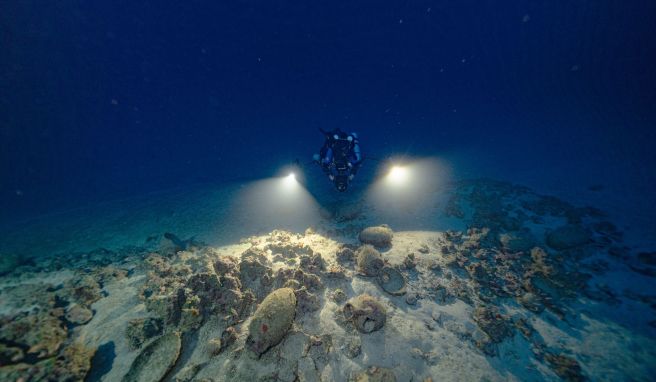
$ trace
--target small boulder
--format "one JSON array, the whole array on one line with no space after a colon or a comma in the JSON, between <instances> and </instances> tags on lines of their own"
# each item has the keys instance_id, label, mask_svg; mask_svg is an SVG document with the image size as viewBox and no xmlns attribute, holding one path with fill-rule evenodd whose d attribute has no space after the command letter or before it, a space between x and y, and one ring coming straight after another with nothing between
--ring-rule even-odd
<instances>
[{"instance_id":1,"label":"small boulder","mask_svg":"<svg viewBox=\"0 0 656 382\"><path fill-rule=\"evenodd\" d=\"M365 228L359 235L359 240L364 244L369 244L374 246L378 248L386 248L392 246L393 232L389 226L385 225L380 226L372 227Z\"/></svg>"},{"instance_id":2,"label":"small boulder","mask_svg":"<svg viewBox=\"0 0 656 382\"><path fill-rule=\"evenodd\" d=\"M262 302L258 307L248 327L249 333L246 343L247 347L257 354L261 355L273 346L277 345L285 336L292 325L295 314L297 300L293 289L289 288L280 288L270 293Z\"/></svg>"},{"instance_id":3,"label":"small boulder","mask_svg":"<svg viewBox=\"0 0 656 382\"><path fill-rule=\"evenodd\" d=\"M361 274L367 276L377 276L384 265L384 262L380 254L373 246L369 245L364 245L358 249L356 255L356 259L357 271Z\"/></svg>"},{"instance_id":4,"label":"small boulder","mask_svg":"<svg viewBox=\"0 0 656 382\"><path fill-rule=\"evenodd\" d=\"M363 333L370 333L381 329L384 325L386 321L386 309L380 302L370 295L363 294L353 298L344 306L343 311L344 316L347 320L351 321L358 330Z\"/></svg>"},{"instance_id":5,"label":"small boulder","mask_svg":"<svg viewBox=\"0 0 656 382\"><path fill-rule=\"evenodd\" d=\"M586 229L578 225L573 225L568 225L562 226L547 234L546 241L547 245L552 248L558 250L564 250L574 248L588 243L591 239L590 234Z\"/></svg>"}]
</instances>

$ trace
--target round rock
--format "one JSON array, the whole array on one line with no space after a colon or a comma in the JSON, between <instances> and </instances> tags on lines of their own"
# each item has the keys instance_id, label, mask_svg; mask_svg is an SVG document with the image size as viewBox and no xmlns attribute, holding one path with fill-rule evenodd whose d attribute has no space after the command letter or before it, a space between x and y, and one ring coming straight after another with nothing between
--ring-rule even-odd
<instances>
[{"instance_id":1,"label":"round rock","mask_svg":"<svg viewBox=\"0 0 656 382\"><path fill-rule=\"evenodd\" d=\"M378 248L384 248L392 246L393 232L389 226L385 225L370 227L364 229L359 235L359 240L363 243L372 245Z\"/></svg>"}]
</instances>

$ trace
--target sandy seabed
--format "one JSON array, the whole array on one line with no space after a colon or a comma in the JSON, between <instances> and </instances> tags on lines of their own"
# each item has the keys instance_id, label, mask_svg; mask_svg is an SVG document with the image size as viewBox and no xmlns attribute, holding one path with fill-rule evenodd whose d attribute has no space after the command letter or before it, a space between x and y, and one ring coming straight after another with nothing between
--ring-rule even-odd
<instances>
[{"instance_id":1,"label":"sandy seabed","mask_svg":"<svg viewBox=\"0 0 656 382\"><path fill-rule=\"evenodd\" d=\"M117 209L113 204L60 221L55 216L7 233L16 244L2 253L0 288L0 381L77 380L102 381L358 381L652 380L656 372L656 252L639 244L624 242L624 235L602 211L538 194L524 187L490 180L458 181L441 187L440 197L415 209L386 210L386 205L361 199L320 211L309 227L276 226L275 211L268 212L255 232L245 232L259 216L251 209L249 221L236 219L240 204L224 208L234 194L208 190L136 200ZM242 239L231 243L225 239L238 233Z\"/></svg>"}]
</instances>

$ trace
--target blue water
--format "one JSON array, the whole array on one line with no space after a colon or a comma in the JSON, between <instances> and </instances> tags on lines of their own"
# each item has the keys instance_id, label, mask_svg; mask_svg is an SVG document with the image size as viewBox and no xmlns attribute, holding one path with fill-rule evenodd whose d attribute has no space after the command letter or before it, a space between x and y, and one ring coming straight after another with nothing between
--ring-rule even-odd
<instances>
[{"instance_id":1,"label":"blue water","mask_svg":"<svg viewBox=\"0 0 656 382\"><path fill-rule=\"evenodd\" d=\"M302 370L299 350L284 350L307 340L303 358L334 381L376 365L393 369L399 379L470 380L651 380L656 366L656 196L656 0L427 1L162 1L2 0L0 4L0 301L0 379L39 380L62 378L115 381L137 368L146 337L133 350L126 327L147 316L165 321L165 333L185 331L165 380L172 380L186 365L200 367L199 376L222 379L256 380L255 375L291 379ZM261 281L256 300L217 281L252 277L248 272L274 272L279 287L303 267L324 285L295 290L314 311L296 312L295 332L259 360L243 350L251 316L273 284ZM408 288L407 296L392 296L377 278L361 278L353 263L339 258L338 245L360 245L362 228L385 223L393 226L394 238L380 253ZM308 163L324 142L319 129L358 132L365 161L349 192L337 193L316 164ZM373 336L341 324L343 302L334 298L337 285L347 299L368 292L390 309L387 327ZM395 188L381 175L392 162L413 170L410 184ZM227 333L241 332L230 350L206 351ZM317 351L324 334L332 335L331 368ZM71 360L68 351L80 343L95 352ZM295 161L298 183L286 184L281 178ZM344 352L354 337L363 339L354 358ZM244 273L223 275L238 270L215 264L231 257ZM315 264L308 254L323 254L330 273ZM245 305L240 314L222 299ZM250 258L253 247L267 254ZM507 333L489 333L508 324ZM480 312L488 304L502 310Z\"/></svg>"},{"instance_id":2,"label":"blue water","mask_svg":"<svg viewBox=\"0 0 656 382\"><path fill-rule=\"evenodd\" d=\"M0 134L0 211L4 222L90 203L195 183L245 177L267 177L296 158L308 159L323 143L317 128L359 131L366 155L380 157L399 154L449 157L472 174L490 175L550 190L561 184L584 187L600 184L641 206L634 213L652 204L650 191L656 183L655 164L656 81L655 2L649 1L613 2L521 1L508 4L488 1L338 2L176 2L5 1L0 12Z\"/></svg>"}]
</instances>

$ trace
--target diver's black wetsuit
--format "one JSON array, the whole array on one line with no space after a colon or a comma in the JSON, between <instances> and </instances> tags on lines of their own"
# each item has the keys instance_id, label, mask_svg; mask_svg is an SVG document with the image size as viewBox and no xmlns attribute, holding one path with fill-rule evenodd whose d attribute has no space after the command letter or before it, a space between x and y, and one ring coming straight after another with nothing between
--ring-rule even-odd
<instances>
[{"instance_id":1,"label":"diver's black wetsuit","mask_svg":"<svg viewBox=\"0 0 656 382\"><path fill-rule=\"evenodd\" d=\"M355 175L359 169L362 163L362 157L357 134L353 133L346 133L336 128L335 130L328 132L321 130L326 139L322 148L321 148L318 161L324 171L335 185L338 191L342 192L346 190L350 181Z\"/></svg>"}]
</instances>

